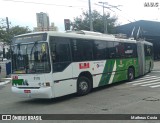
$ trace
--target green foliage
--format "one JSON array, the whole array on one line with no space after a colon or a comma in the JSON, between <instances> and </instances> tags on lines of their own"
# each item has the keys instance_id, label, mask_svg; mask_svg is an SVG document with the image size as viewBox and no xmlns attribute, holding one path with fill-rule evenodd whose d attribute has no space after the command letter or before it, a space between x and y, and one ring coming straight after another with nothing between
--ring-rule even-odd
<instances>
[{"instance_id":1,"label":"green foliage","mask_svg":"<svg viewBox=\"0 0 160 123\"><path fill-rule=\"evenodd\" d=\"M5 42L6 44L10 44L11 41L14 36L22 34L31 32L32 31L28 29L30 28L26 27L15 26L11 28L10 27L9 32L5 31L7 30L1 27L0 28L0 42Z\"/></svg>"},{"instance_id":2,"label":"green foliage","mask_svg":"<svg viewBox=\"0 0 160 123\"><path fill-rule=\"evenodd\" d=\"M89 26L90 28L89 19L89 15L88 11L84 12L84 11L81 13L83 14L78 17L74 18L74 22L73 23L74 27L75 27L79 30L87 30L89 31L90 30ZM103 15L101 15L98 11L94 10L92 13L93 28L95 30L93 31L102 32L103 34L104 30L104 26ZM113 33L113 30L116 24L117 18L118 17L113 16L112 18L108 12L107 16L105 13L104 17L106 17L107 23L107 27L108 33Z\"/></svg>"}]
</instances>

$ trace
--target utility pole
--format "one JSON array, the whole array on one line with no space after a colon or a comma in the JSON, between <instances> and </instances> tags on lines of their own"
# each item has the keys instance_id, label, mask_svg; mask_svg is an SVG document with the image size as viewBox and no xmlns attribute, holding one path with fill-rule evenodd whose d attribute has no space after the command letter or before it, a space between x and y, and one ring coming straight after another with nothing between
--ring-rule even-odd
<instances>
[{"instance_id":1,"label":"utility pole","mask_svg":"<svg viewBox=\"0 0 160 123\"><path fill-rule=\"evenodd\" d=\"M7 29L6 28L8 34L9 32L9 24L8 17L6 17L6 21Z\"/></svg>"},{"instance_id":2,"label":"utility pole","mask_svg":"<svg viewBox=\"0 0 160 123\"><path fill-rule=\"evenodd\" d=\"M107 34L108 33L107 26L107 18L105 16L104 11L105 5L109 4L106 2L100 2L98 3L102 4L103 10L103 17L104 29L104 33Z\"/></svg>"},{"instance_id":3,"label":"utility pole","mask_svg":"<svg viewBox=\"0 0 160 123\"><path fill-rule=\"evenodd\" d=\"M90 31L93 31L93 24L92 19L91 8L91 4L90 0L88 0L89 6L89 19L90 27Z\"/></svg>"},{"instance_id":4,"label":"utility pole","mask_svg":"<svg viewBox=\"0 0 160 123\"><path fill-rule=\"evenodd\" d=\"M123 6L121 5L116 5L118 6L108 4L107 2L97 2L103 5L98 5L103 7L103 15L104 29L104 33L108 33L107 24L107 18L105 16L104 12L104 8L110 9L108 10L115 12L110 8L118 9L116 10L122 11L117 7ZM105 5L106 5L106 6L105 7Z\"/></svg>"}]
</instances>

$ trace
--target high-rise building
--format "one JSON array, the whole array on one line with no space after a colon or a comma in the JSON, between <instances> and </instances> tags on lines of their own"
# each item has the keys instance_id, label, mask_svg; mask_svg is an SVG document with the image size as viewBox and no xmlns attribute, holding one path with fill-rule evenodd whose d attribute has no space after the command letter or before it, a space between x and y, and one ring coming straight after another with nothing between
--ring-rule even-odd
<instances>
[{"instance_id":1,"label":"high-rise building","mask_svg":"<svg viewBox=\"0 0 160 123\"><path fill-rule=\"evenodd\" d=\"M37 29L35 30L40 31L49 31L49 27L50 25L49 21L49 17L47 13L39 12L41 13L36 13L37 21Z\"/></svg>"}]
</instances>

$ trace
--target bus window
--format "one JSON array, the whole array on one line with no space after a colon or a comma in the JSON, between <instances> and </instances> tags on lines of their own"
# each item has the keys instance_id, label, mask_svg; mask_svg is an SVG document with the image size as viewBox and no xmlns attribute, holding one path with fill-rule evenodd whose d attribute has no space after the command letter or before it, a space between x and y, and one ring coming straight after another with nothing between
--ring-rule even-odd
<instances>
[{"instance_id":1,"label":"bus window","mask_svg":"<svg viewBox=\"0 0 160 123\"><path fill-rule=\"evenodd\" d=\"M145 55L146 56L151 56L152 54L152 47L148 45L144 45Z\"/></svg>"},{"instance_id":2,"label":"bus window","mask_svg":"<svg viewBox=\"0 0 160 123\"><path fill-rule=\"evenodd\" d=\"M127 58L136 57L137 55L136 48L136 44L126 43L124 44L125 48L125 57Z\"/></svg>"},{"instance_id":3,"label":"bus window","mask_svg":"<svg viewBox=\"0 0 160 123\"><path fill-rule=\"evenodd\" d=\"M81 39L73 39L71 43L72 51L73 61L87 61L92 60L93 56L93 55L92 51L93 53L92 46L92 41Z\"/></svg>"},{"instance_id":4,"label":"bus window","mask_svg":"<svg viewBox=\"0 0 160 123\"><path fill-rule=\"evenodd\" d=\"M120 54L121 46L119 42L114 42L114 46L115 58L120 58Z\"/></svg>"},{"instance_id":5,"label":"bus window","mask_svg":"<svg viewBox=\"0 0 160 123\"><path fill-rule=\"evenodd\" d=\"M112 42L107 42L107 46L109 54L109 57L107 58L113 59L111 58L115 58L116 51L114 45L114 43Z\"/></svg>"},{"instance_id":6,"label":"bus window","mask_svg":"<svg viewBox=\"0 0 160 123\"><path fill-rule=\"evenodd\" d=\"M93 50L94 54L93 52L94 56L94 60L102 60L106 59L106 52L107 54L106 50L107 50L106 46L106 42L100 41L94 41Z\"/></svg>"},{"instance_id":7,"label":"bus window","mask_svg":"<svg viewBox=\"0 0 160 123\"><path fill-rule=\"evenodd\" d=\"M60 72L64 70L71 62L71 57L70 48L69 39L65 38L57 37L50 37L50 46L52 58L53 68L53 72Z\"/></svg>"}]
</instances>

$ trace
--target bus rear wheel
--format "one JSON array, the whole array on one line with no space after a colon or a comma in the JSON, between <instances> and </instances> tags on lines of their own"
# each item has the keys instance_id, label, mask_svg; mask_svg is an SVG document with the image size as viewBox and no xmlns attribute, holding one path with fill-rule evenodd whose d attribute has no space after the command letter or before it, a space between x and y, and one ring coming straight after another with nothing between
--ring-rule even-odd
<instances>
[{"instance_id":1,"label":"bus rear wheel","mask_svg":"<svg viewBox=\"0 0 160 123\"><path fill-rule=\"evenodd\" d=\"M133 68L129 68L128 71L128 81L133 81L134 79L134 69Z\"/></svg>"},{"instance_id":2,"label":"bus rear wheel","mask_svg":"<svg viewBox=\"0 0 160 123\"><path fill-rule=\"evenodd\" d=\"M82 76L78 79L77 86L77 93L80 97L81 96L85 95L89 93L91 89L91 83L89 79L86 77Z\"/></svg>"}]
</instances>

